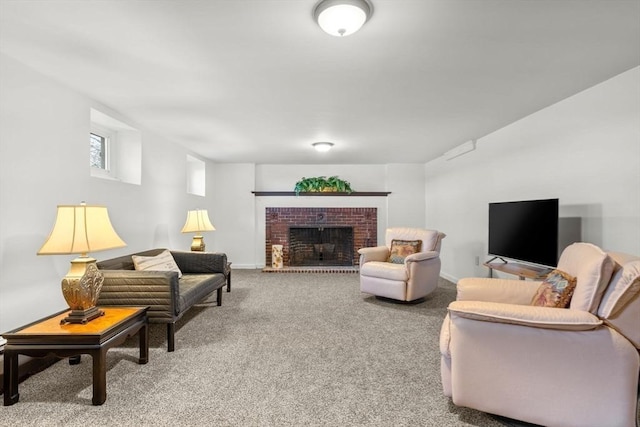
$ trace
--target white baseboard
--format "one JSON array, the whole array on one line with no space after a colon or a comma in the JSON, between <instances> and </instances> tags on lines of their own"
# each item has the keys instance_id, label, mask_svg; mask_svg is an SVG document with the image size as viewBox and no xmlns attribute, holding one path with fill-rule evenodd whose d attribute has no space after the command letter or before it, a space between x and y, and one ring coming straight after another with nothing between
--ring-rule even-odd
<instances>
[{"instance_id":1,"label":"white baseboard","mask_svg":"<svg viewBox=\"0 0 640 427\"><path fill-rule=\"evenodd\" d=\"M232 263L231 268L234 269L261 269L265 267L263 265L262 267L255 264L240 264Z\"/></svg>"},{"instance_id":2,"label":"white baseboard","mask_svg":"<svg viewBox=\"0 0 640 427\"><path fill-rule=\"evenodd\" d=\"M441 272L440 275L443 278L455 284L457 284L457 283L459 279L456 277L444 272Z\"/></svg>"}]
</instances>

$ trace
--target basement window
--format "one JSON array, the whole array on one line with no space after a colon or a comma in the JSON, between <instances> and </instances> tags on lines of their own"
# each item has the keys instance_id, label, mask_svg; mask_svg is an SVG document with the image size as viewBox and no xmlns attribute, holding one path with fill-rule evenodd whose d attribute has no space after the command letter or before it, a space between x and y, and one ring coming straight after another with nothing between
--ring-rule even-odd
<instances>
[{"instance_id":1,"label":"basement window","mask_svg":"<svg viewBox=\"0 0 640 427\"><path fill-rule=\"evenodd\" d=\"M102 169L107 169L107 149L108 139L105 137L96 133L90 132L90 165L95 168Z\"/></svg>"},{"instance_id":2,"label":"basement window","mask_svg":"<svg viewBox=\"0 0 640 427\"><path fill-rule=\"evenodd\" d=\"M205 188L206 187L205 162L187 154L186 159L187 183L187 193L204 197L206 193Z\"/></svg>"},{"instance_id":3,"label":"basement window","mask_svg":"<svg viewBox=\"0 0 640 427\"><path fill-rule=\"evenodd\" d=\"M92 175L104 175L104 177L112 177L110 173L110 143L111 139L109 133L105 130L96 128L94 125L89 137L90 141L90 148L89 159L92 170Z\"/></svg>"},{"instance_id":4,"label":"basement window","mask_svg":"<svg viewBox=\"0 0 640 427\"><path fill-rule=\"evenodd\" d=\"M114 180L137 185L141 185L141 133L136 129L110 116L95 109L91 109L91 118L89 138L89 153L90 173L92 177Z\"/></svg>"}]
</instances>

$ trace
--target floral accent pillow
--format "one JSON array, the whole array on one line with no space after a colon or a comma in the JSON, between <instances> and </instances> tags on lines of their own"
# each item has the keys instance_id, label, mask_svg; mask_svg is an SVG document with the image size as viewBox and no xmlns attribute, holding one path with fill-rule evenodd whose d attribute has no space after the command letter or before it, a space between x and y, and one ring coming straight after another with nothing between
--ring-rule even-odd
<instances>
[{"instance_id":1,"label":"floral accent pillow","mask_svg":"<svg viewBox=\"0 0 640 427\"><path fill-rule=\"evenodd\" d=\"M531 304L533 306L564 308L568 307L577 283L577 279L562 271L556 269L549 274L540 286L532 299Z\"/></svg>"},{"instance_id":2,"label":"floral accent pillow","mask_svg":"<svg viewBox=\"0 0 640 427\"><path fill-rule=\"evenodd\" d=\"M393 239L391 243L390 255L388 259L388 262L400 264L403 264L406 257L409 255L420 252L422 240L411 241L405 240L399 240Z\"/></svg>"}]
</instances>

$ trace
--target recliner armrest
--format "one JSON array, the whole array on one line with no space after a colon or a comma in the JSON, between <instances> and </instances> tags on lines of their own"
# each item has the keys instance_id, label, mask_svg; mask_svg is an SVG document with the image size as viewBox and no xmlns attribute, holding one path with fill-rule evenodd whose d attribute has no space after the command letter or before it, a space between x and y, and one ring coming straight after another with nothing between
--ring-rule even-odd
<instances>
[{"instance_id":1,"label":"recliner armrest","mask_svg":"<svg viewBox=\"0 0 640 427\"><path fill-rule=\"evenodd\" d=\"M493 278L465 278L459 280L457 284L457 301L485 301L514 304L529 305L535 293L542 282Z\"/></svg>"},{"instance_id":2,"label":"recliner armrest","mask_svg":"<svg viewBox=\"0 0 640 427\"><path fill-rule=\"evenodd\" d=\"M405 264L411 262L418 262L436 258L439 256L439 252L435 251L428 251L426 252L420 252L409 255L405 258Z\"/></svg>"},{"instance_id":3,"label":"recliner armrest","mask_svg":"<svg viewBox=\"0 0 640 427\"><path fill-rule=\"evenodd\" d=\"M358 252L361 256L360 261L360 265L372 261L387 261L389 254L389 249L385 246L379 246L375 247L360 248Z\"/></svg>"},{"instance_id":4,"label":"recliner armrest","mask_svg":"<svg viewBox=\"0 0 640 427\"><path fill-rule=\"evenodd\" d=\"M452 320L455 324L455 318L459 317L486 322L502 323L547 329L582 331L594 329L602 325L603 321L596 316L586 311L558 308L499 303L480 301L454 301L449 305L448 310Z\"/></svg>"}]
</instances>

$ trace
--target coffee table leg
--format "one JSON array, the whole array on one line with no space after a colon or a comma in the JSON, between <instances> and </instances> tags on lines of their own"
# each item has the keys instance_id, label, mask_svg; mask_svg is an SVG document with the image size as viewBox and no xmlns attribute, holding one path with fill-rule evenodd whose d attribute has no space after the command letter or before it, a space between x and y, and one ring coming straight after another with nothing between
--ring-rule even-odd
<instances>
[{"instance_id":1,"label":"coffee table leg","mask_svg":"<svg viewBox=\"0 0 640 427\"><path fill-rule=\"evenodd\" d=\"M4 406L9 406L17 403L19 399L18 386L18 353L5 349L4 356L4 363L3 367L4 371L3 383L4 393Z\"/></svg>"},{"instance_id":2,"label":"coffee table leg","mask_svg":"<svg viewBox=\"0 0 640 427\"><path fill-rule=\"evenodd\" d=\"M102 405L106 400L106 350L100 349L91 353L93 360L93 397L92 401L93 405Z\"/></svg>"},{"instance_id":3,"label":"coffee table leg","mask_svg":"<svg viewBox=\"0 0 640 427\"><path fill-rule=\"evenodd\" d=\"M145 323L138 332L139 336L139 359L138 364L145 364L148 362L149 346L149 332L148 323Z\"/></svg>"}]
</instances>

